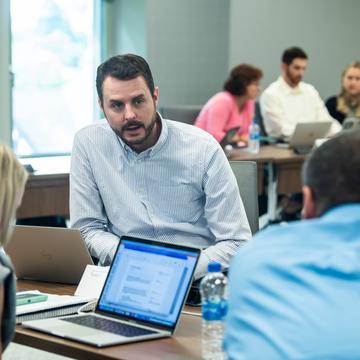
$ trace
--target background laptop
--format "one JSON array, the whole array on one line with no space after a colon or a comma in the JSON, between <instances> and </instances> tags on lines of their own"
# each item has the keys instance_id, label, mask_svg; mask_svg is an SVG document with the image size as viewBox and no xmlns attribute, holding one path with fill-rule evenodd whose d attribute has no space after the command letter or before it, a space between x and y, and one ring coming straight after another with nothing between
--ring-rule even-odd
<instances>
[{"instance_id":1,"label":"background laptop","mask_svg":"<svg viewBox=\"0 0 360 360\"><path fill-rule=\"evenodd\" d=\"M53 227L28 226L16 225L11 242L6 246L5 251L10 257L14 265L16 274L18 278L31 279L41 281L57 282L71 284L78 284L87 264L93 264L92 259L82 238L79 230Z\"/></svg>"},{"instance_id":2,"label":"background laptop","mask_svg":"<svg viewBox=\"0 0 360 360\"><path fill-rule=\"evenodd\" d=\"M305 154L311 151L316 139L326 137L330 129L331 125L331 121L325 121L323 122L303 122L297 123L295 130L293 134L289 140L289 146L294 149L295 152L301 154Z\"/></svg>"},{"instance_id":3,"label":"background laptop","mask_svg":"<svg viewBox=\"0 0 360 360\"><path fill-rule=\"evenodd\" d=\"M220 146L223 148L227 145L232 143L232 140L235 135L236 135L240 128L241 127L235 127L230 129L229 129L223 138L220 143Z\"/></svg>"},{"instance_id":4,"label":"background laptop","mask_svg":"<svg viewBox=\"0 0 360 360\"><path fill-rule=\"evenodd\" d=\"M24 322L23 326L62 337L90 344L99 347L170 336L173 334L193 277L194 272L201 250L193 248L122 236L94 313L64 317Z\"/></svg>"}]
</instances>

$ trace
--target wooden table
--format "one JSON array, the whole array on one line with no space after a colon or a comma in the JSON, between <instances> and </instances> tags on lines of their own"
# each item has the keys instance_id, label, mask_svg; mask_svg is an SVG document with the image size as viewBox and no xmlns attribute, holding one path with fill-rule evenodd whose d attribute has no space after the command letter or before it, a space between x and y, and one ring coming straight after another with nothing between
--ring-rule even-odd
<instances>
[{"instance_id":1,"label":"wooden table","mask_svg":"<svg viewBox=\"0 0 360 360\"><path fill-rule=\"evenodd\" d=\"M134 359L139 360L144 359L148 360L157 359L201 359L201 317L187 314L182 314L179 320L178 327L173 337L162 339L108 347L101 349L72 341L34 331L29 329L25 329L21 325L17 325L14 341L21 344L72 358L89 360L96 359ZM73 295L75 290L75 286L18 280L18 290L38 290L49 293ZM199 313L199 309L187 308L186 310Z\"/></svg>"},{"instance_id":2,"label":"wooden table","mask_svg":"<svg viewBox=\"0 0 360 360\"><path fill-rule=\"evenodd\" d=\"M267 166L268 172L267 194L268 196L268 215L270 220L274 220L276 216L277 202L277 194L284 194L301 192L302 185L301 174L303 163L306 157L302 155L295 154L293 150L275 145L268 145L260 147L260 152L257 154L252 154L240 149L236 149L231 152L229 158L231 160L247 160L256 161L258 165L258 171L261 175L258 174L258 182L263 180L263 175L264 167Z\"/></svg>"}]
</instances>

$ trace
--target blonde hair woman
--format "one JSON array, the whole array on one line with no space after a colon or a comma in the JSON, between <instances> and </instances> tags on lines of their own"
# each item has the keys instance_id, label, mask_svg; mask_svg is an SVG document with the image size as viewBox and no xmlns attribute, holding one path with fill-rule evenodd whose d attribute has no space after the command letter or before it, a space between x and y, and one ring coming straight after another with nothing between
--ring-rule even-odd
<instances>
[{"instance_id":1,"label":"blonde hair woman","mask_svg":"<svg viewBox=\"0 0 360 360\"><path fill-rule=\"evenodd\" d=\"M15 219L16 211L21 202L27 177L27 173L22 165L20 164L12 150L6 146L0 144L0 244L2 248L8 243L11 237L12 229ZM0 333L1 341L0 356L12 339L15 328L15 297L16 287L13 269L11 262L2 249L0 249Z\"/></svg>"},{"instance_id":2,"label":"blonde hair woman","mask_svg":"<svg viewBox=\"0 0 360 360\"><path fill-rule=\"evenodd\" d=\"M356 117L360 118L360 61L356 61L347 66L345 70L343 71L341 81L342 88L340 94L336 96L330 97L326 102L326 106L331 116L336 119L341 123L343 122L346 117Z\"/></svg>"}]
</instances>

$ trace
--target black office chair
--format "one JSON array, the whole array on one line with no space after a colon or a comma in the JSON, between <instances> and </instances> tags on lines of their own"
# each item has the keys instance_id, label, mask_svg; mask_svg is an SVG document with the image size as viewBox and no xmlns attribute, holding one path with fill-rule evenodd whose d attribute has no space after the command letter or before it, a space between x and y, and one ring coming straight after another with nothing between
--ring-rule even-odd
<instances>
[{"instance_id":1,"label":"black office chair","mask_svg":"<svg viewBox=\"0 0 360 360\"><path fill-rule=\"evenodd\" d=\"M261 112L260 104L261 103L257 102L255 104L255 117L260 128L260 134L263 138L264 137L268 136L265 128L263 118Z\"/></svg>"}]
</instances>

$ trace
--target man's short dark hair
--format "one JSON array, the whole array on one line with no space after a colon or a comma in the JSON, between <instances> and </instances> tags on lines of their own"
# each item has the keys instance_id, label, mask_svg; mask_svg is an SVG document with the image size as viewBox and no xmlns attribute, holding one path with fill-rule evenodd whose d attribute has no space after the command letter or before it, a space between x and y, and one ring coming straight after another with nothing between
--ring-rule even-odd
<instances>
[{"instance_id":1,"label":"man's short dark hair","mask_svg":"<svg viewBox=\"0 0 360 360\"><path fill-rule=\"evenodd\" d=\"M293 60L297 58L304 59L308 59L308 57L304 50L298 47L292 47L285 50L282 55L282 63L289 65L293 62Z\"/></svg>"},{"instance_id":2,"label":"man's short dark hair","mask_svg":"<svg viewBox=\"0 0 360 360\"><path fill-rule=\"evenodd\" d=\"M132 54L125 54L111 57L103 63L97 68L96 85L98 96L102 104L103 101L103 84L106 77L110 76L115 78L119 80L130 80L134 79L139 76L142 76L145 80L152 96L154 93L154 83L151 71L149 66L145 59L140 56Z\"/></svg>"},{"instance_id":3,"label":"man's short dark hair","mask_svg":"<svg viewBox=\"0 0 360 360\"><path fill-rule=\"evenodd\" d=\"M263 75L261 70L251 65L245 64L240 64L232 69L228 78L225 82L223 88L230 93L235 96L241 96L246 94L246 89L249 84L254 81L258 81Z\"/></svg>"},{"instance_id":4,"label":"man's short dark hair","mask_svg":"<svg viewBox=\"0 0 360 360\"><path fill-rule=\"evenodd\" d=\"M340 204L353 203L360 203L360 130L351 131L347 130L327 141L314 151L305 163L303 170L303 183L311 188L315 203L316 211L316 215L319 216L328 210Z\"/></svg>"}]
</instances>

